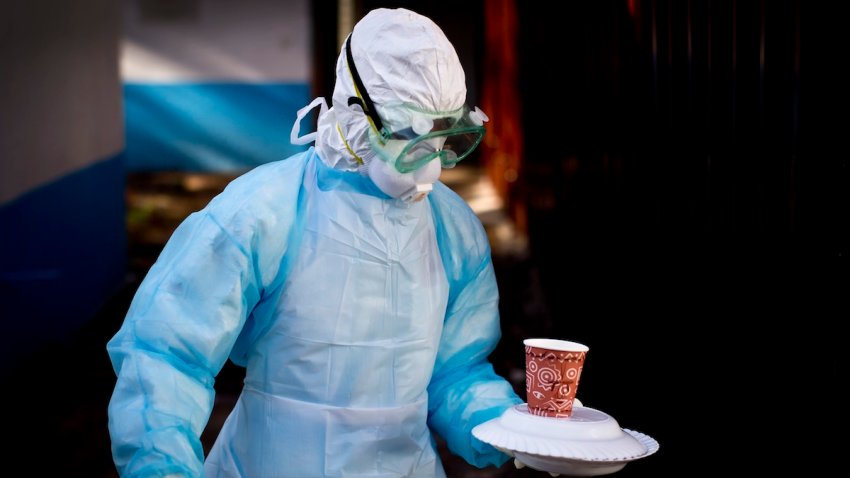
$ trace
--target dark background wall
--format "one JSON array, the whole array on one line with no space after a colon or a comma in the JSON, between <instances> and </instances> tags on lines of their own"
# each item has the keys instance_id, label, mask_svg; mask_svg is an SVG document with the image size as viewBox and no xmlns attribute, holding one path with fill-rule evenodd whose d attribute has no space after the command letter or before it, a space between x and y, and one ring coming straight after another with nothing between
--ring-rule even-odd
<instances>
[{"instance_id":1,"label":"dark background wall","mask_svg":"<svg viewBox=\"0 0 850 478\"><path fill-rule=\"evenodd\" d=\"M653 431L662 444L660 455L623 473L763 473L781 470L834 471L830 458L807 460L800 456L828 456L835 446L811 433L829 426L836 405L840 355L838 325L847 314L847 160L828 153L821 141L822 120L814 111L815 89L825 88L813 67L818 48L815 16L798 2L692 1L604 2L561 2L543 10L529 3L519 3L522 94L526 129L525 158L530 240L550 314L536 329L542 335L573 338L591 345L580 393L588 404L610 412L626 426ZM820 419L809 418L813 407L823 413ZM552 62L564 68L555 74Z\"/></svg>"},{"instance_id":2,"label":"dark background wall","mask_svg":"<svg viewBox=\"0 0 850 478\"><path fill-rule=\"evenodd\" d=\"M815 89L825 88L813 67L819 47L814 12L793 1L656 1L559 2L544 10L519 1L522 96L526 130L525 159L530 241L549 310L537 333L583 341L591 347L580 393L587 404L608 411L626 425L653 434L662 444L660 455L623 473L758 474L782 470L835 471L832 461L800 458L828 456L835 446L811 433L833 421L839 363L838 325L847 314L848 181L846 159L827 154L820 141L821 120L814 112ZM820 420L808 416L813 408L822 412Z\"/></svg>"}]
</instances>

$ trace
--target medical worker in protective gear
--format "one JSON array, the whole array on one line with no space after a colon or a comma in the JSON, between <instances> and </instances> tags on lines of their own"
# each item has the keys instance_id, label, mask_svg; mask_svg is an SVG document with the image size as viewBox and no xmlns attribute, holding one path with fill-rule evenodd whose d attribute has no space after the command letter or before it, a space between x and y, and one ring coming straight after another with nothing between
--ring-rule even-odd
<instances>
[{"instance_id":1,"label":"medical worker in protective gear","mask_svg":"<svg viewBox=\"0 0 850 478\"><path fill-rule=\"evenodd\" d=\"M203 210L193 214L178 228L138 290L122 328L107 345L118 379L108 412L114 460L122 476L251 477L445 477L431 431L446 439L449 449L475 466L500 465L509 457L473 437L471 429L521 401L507 381L496 375L487 359L499 340L498 294L487 238L479 221L466 204L438 180L442 167L451 167L476 147L484 133L485 113L465 106L465 77L455 51L437 24L411 11L379 9L365 16L342 45L331 109L320 98L300 112L293 131L294 142L316 141L315 148L281 161L261 166L235 180ZM247 369L243 391L205 461L199 438L213 408L214 378L228 358ZM298 138L300 120L313 105L321 108L317 132Z\"/></svg>"}]
</instances>

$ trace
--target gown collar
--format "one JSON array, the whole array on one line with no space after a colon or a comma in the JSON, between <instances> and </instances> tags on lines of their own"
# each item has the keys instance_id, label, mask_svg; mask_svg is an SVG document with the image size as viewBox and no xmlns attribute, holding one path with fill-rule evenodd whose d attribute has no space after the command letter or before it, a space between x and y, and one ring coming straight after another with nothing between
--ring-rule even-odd
<instances>
[{"instance_id":1,"label":"gown collar","mask_svg":"<svg viewBox=\"0 0 850 478\"><path fill-rule=\"evenodd\" d=\"M352 171L340 170L329 167L319 156L315 149L311 147L311 151L313 155L313 159L316 165L318 186L321 190L326 191L334 189L338 190L363 194L383 199L392 199L391 197L379 189L369 177L361 174L357 171Z\"/></svg>"}]
</instances>

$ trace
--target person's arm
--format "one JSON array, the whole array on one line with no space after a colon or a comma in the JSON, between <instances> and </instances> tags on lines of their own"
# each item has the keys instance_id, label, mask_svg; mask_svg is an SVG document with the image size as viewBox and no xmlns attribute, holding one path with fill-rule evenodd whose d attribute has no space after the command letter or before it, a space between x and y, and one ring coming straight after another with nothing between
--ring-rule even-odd
<instances>
[{"instance_id":1,"label":"person's arm","mask_svg":"<svg viewBox=\"0 0 850 478\"><path fill-rule=\"evenodd\" d=\"M505 379L496 374L487 358L495 348L501 336L498 307L498 291L486 234L474 214L464 205L458 204L453 195L435 208L438 240L450 287L448 307L434 371L429 387L429 425L447 442L449 449L474 466L500 465L508 460L508 456L474 437L470 431L477 425L500 415L509 407L522 402Z\"/></svg>"},{"instance_id":2,"label":"person's arm","mask_svg":"<svg viewBox=\"0 0 850 478\"><path fill-rule=\"evenodd\" d=\"M107 348L118 378L109 407L109 425L114 461L122 477L164 476L169 474L203 476L203 449L199 438L211 413L214 394L214 378L223 366L249 312L260 296L257 274L249 253L205 210L191 216L177 229L137 292L121 330L110 340Z\"/></svg>"},{"instance_id":3,"label":"person's arm","mask_svg":"<svg viewBox=\"0 0 850 478\"><path fill-rule=\"evenodd\" d=\"M174 233L137 292L123 325L107 347L118 380L109 407L109 427L114 461L122 477L177 476L195 477L203 475L203 450L199 438L211 413L214 395L213 380L229 356L244 364L252 344L245 323L257 325L253 312L264 291L284 280L287 251L299 234L298 214L305 168L316 153L311 149L286 160L262 165L236 179L202 211L191 215ZM238 351L233 348L238 338L243 347Z\"/></svg>"}]
</instances>

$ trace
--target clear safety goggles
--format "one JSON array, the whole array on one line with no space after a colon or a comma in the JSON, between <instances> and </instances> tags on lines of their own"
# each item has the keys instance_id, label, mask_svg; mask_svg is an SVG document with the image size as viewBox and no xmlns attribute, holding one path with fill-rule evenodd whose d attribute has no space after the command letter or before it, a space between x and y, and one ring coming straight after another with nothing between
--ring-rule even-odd
<instances>
[{"instance_id":1,"label":"clear safety goggles","mask_svg":"<svg viewBox=\"0 0 850 478\"><path fill-rule=\"evenodd\" d=\"M401 173L411 172L438 158L443 166L450 168L470 154L481 142L485 133L484 122L488 120L485 114L478 108L471 110L466 106L450 112L431 112L406 103L388 105L377 105L376 109L382 120L382 129L371 128L369 138L373 149L379 158L391 165Z\"/></svg>"},{"instance_id":2,"label":"clear safety goggles","mask_svg":"<svg viewBox=\"0 0 850 478\"><path fill-rule=\"evenodd\" d=\"M371 125L369 136L371 146L380 159L395 167L400 173L407 173L415 170L438 157L444 167L452 167L471 153L482 140L485 132L484 123L490 119L477 107L471 111L467 105L452 111L442 112L424 110L408 103L398 103L374 105L357 71L351 48L352 37L350 33L345 46L347 63L354 83L356 95L348 99L348 106L358 105L366 115Z\"/></svg>"}]
</instances>

